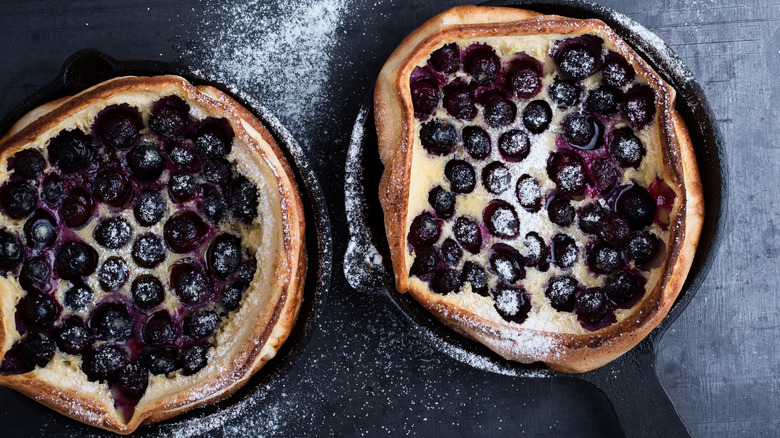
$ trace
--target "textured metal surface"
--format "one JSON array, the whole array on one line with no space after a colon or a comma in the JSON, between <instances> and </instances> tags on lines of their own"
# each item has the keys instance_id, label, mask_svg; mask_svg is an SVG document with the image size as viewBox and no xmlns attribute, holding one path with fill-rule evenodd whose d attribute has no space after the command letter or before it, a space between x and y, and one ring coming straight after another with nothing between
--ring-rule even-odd
<instances>
[{"instance_id":1,"label":"textured metal surface","mask_svg":"<svg viewBox=\"0 0 780 438\"><path fill-rule=\"evenodd\" d=\"M776 192L780 158L777 141L780 136L777 73L780 69L780 7L775 0L736 1L604 0L600 3L625 14L654 32L680 55L703 87L722 129L730 172L729 219L717 259L688 309L674 322L658 345L657 370L666 390L693 436L776 436L780 425L780 375L776 373L780 347L780 296L776 293L780 252L780 206ZM620 436L622 432L609 400L592 385L575 379L524 379L481 371L450 358L409 332L383 299L354 291L345 282L338 256L333 266L333 283L311 338L300 357L278 381L232 407L215 414L201 410L192 414L197 420L175 421L140 431L139 436L243 436L247 435L328 436L404 435L429 436ZM203 48L218 48L216 38L235 26L235 17L223 15L223 10L245 1L171 0L123 2L93 0L64 2L48 1L4 2L0 22L3 62L0 66L0 115L8 112L22 100L55 77L63 60L77 50L93 46L121 59L159 59L204 68L214 64L199 54ZM323 187L334 223L334 254L344 254L347 226L344 219L343 168L354 119L385 60L406 34L437 13L464 0L274 0L267 3L273 20L257 16L257 22L279 28L310 8L329 6L324 16L335 17L330 43L320 50L329 58L323 70L328 84L318 89L326 105L314 106L306 99L300 100L300 112L288 111L277 91L262 84L270 78L259 77L241 88L273 111L300 142ZM16 432L20 436L74 436L99 434L11 391L0 389L0 430ZM291 84L290 93L306 93L307 76L303 74L299 84ZM243 76L225 67L220 72L229 83ZM268 59L284 62L295 57L285 52L268 55ZM278 43L262 40L253 50L273 49Z\"/></svg>"}]
</instances>

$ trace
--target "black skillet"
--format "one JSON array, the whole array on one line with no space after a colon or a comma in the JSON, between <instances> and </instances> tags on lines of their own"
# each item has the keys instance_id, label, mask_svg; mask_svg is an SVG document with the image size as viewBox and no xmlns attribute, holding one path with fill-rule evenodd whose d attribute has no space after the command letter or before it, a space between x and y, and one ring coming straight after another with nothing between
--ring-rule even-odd
<instances>
[{"instance_id":1,"label":"black skillet","mask_svg":"<svg viewBox=\"0 0 780 438\"><path fill-rule=\"evenodd\" d=\"M637 346L616 360L594 371L577 375L558 373L539 363L527 365L505 360L482 345L454 333L434 318L408 294L400 294L395 290L389 251L384 236L382 213L377 196L379 179L383 170L377 151L377 142L371 104L367 103L361 109L354 128L347 159L345 190L350 241L345 258L345 273L351 286L367 293L379 293L388 299L403 317L409 330L419 334L449 356L485 370L521 377L550 378L580 378L600 388L610 399L625 434L630 437L691 436L659 380L656 369L656 348L665 331L687 306L702 283L714 260L726 221L728 175L723 141L715 119L700 86L676 54L633 21L623 15L597 4L579 0L571 1L555 0L543 2L516 0L489 1L486 5L521 7L547 14L556 14L576 18L598 18L608 24L664 77L678 92L676 108L688 125L701 174L705 200L705 218L700 243L685 285L667 317Z\"/></svg>"},{"instance_id":2,"label":"black skillet","mask_svg":"<svg viewBox=\"0 0 780 438\"><path fill-rule=\"evenodd\" d=\"M308 254L308 264L301 310L296 324L287 340L278 352L245 386L223 401L195 409L162 423L140 428L133 436L170 435L168 427L197 417L196 421L229 408L256 395L276 379L280 379L283 375L299 357L311 335L314 322L329 286L332 260L332 243L330 223L325 199L315 175L308 163L301 147L292 136L266 108L249 96L205 74L179 65L155 61L118 61L97 50L88 49L74 53L64 63L56 79L31 95L4 117L0 122L0 133L6 133L14 123L26 113L44 103L80 92L96 84L115 77L131 75L146 76L173 74L181 76L195 85L210 85L228 94L253 113L268 129L281 148L292 168L302 195L306 222L306 246ZM44 418L52 411L32 402L28 403ZM18 431L20 436L39 434L35 422L28 423L36 430ZM87 427L61 416L57 419L71 423L73 427ZM89 428L90 433L97 429Z\"/></svg>"}]
</instances>

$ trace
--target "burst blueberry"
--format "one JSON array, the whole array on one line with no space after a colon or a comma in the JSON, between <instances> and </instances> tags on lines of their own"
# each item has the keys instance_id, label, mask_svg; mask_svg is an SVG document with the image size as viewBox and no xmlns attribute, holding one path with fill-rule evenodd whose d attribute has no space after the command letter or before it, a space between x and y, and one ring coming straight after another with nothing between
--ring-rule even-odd
<instances>
[{"instance_id":1,"label":"burst blueberry","mask_svg":"<svg viewBox=\"0 0 780 438\"><path fill-rule=\"evenodd\" d=\"M219 315L213 310L205 308L199 308L186 317L185 318L183 324L183 330L185 335L191 339L198 340L211 336L219 325L220 319Z\"/></svg>"},{"instance_id":2,"label":"burst blueberry","mask_svg":"<svg viewBox=\"0 0 780 438\"><path fill-rule=\"evenodd\" d=\"M60 200L62 192L62 184L59 175L55 173L47 174L44 178L41 190L41 198L50 206L55 206Z\"/></svg>"},{"instance_id":3,"label":"burst blueberry","mask_svg":"<svg viewBox=\"0 0 780 438\"><path fill-rule=\"evenodd\" d=\"M459 290L461 286L460 275L458 271L448 268L443 268L443 269L436 271L433 276L430 283L431 290L435 293L445 295Z\"/></svg>"},{"instance_id":4,"label":"burst blueberry","mask_svg":"<svg viewBox=\"0 0 780 438\"><path fill-rule=\"evenodd\" d=\"M618 110L618 104L622 101L623 95L622 91L617 88L606 85L590 91L586 101L586 106L588 110L595 114L608 115L615 114Z\"/></svg>"},{"instance_id":5,"label":"burst blueberry","mask_svg":"<svg viewBox=\"0 0 780 438\"><path fill-rule=\"evenodd\" d=\"M449 115L458 119L467 120L471 120L477 115L476 98L471 88L464 84L454 84L444 88L443 106Z\"/></svg>"},{"instance_id":6,"label":"burst blueberry","mask_svg":"<svg viewBox=\"0 0 780 438\"><path fill-rule=\"evenodd\" d=\"M421 78L410 85L413 107L416 117L423 119L432 113L438 106L440 99L440 94L438 84L434 79L428 78Z\"/></svg>"},{"instance_id":7,"label":"burst blueberry","mask_svg":"<svg viewBox=\"0 0 780 438\"><path fill-rule=\"evenodd\" d=\"M653 89L648 85L642 84L634 86L626 92L625 97L620 106L620 112L626 117L633 129L641 129L648 125L653 120L656 111L655 106L655 95Z\"/></svg>"},{"instance_id":8,"label":"burst blueberry","mask_svg":"<svg viewBox=\"0 0 780 438\"><path fill-rule=\"evenodd\" d=\"M493 48L487 45L474 45L469 47L467 52L463 58L464 69L470 76L475 84L481 86L488 85L494 82L498 77L500 70L500 60Z\"/></svg>"},{"instance_id":9,"label":"burst blueberry","mask_svg":"<svg viewBox=\"0 0 780 438\"><path fill-rule=\"evenodd\" d=\"M149 119L149 126L154 133L164 138L172 138L183 133L187 126L189 119L189 105L180 98L176 96L169 96L160 100L154 104L152 114Z\"/></svg>"},{"instance_id":10,"label":"burst blueberry","mask_svg":"<svg viewBox=\"0 0 780 438\"><path fill-rule=\"evenodd\" d=\"M633 184L622 189L615 200L615 210L619 213L623 214L630 224L632 229L639 230L652 224L655 214L656 206L656 202L649 194L647 189L637 184Z\"/></svg>"},{"instance_id":11,"label":"burst blueberry","mask_svg":"<svg viewBox=\"0 0 780 438\"><path fill-rule=\"evenodd\" d=\"M516 196L519 203L526 211L532 212L537 212L541 208L542 198L541 188L537 180L528 174L523 174L518 180L516 186Z\"/></svg>"},{"instance_id":12,"label":"burst blueberry","mask_svg":"<svg viewBox=\"0 0 780 438\"><path fill-rule=\"evenodd\" d=\"M505 126L513 122L516 118L517 108L514 102L508 99L500 92L486 92L482 94L480 98L483 108L484 119L487 124L492 127L500 127Z\"/></svg>"},{"instance_id":13,"label":"burst blueberry","mask_svg":"<svg viewBox=\"0 0 780 438\"><path fill-rule=\"evenodd\" d=\"M572 267L577 260L579 251L576 243L572 237L568 235L559 233L554 236L551 243L551 254L553 262L556 266L564 269Z\"/></svg>"},{"instance_id":14,"label":"burst blueberry","mask_svg":"<svg viewBox=\"0 0 780 438\"><path fill-rule=\"evenodd\" d=\"M101 111L97 117L94 130L97 134L98 138L106 145L116 149L124 149L132 146L139 137L140 132L143 128L143 122L140 113L138 109L127 104L110 106Z\"/></svg>"},{"instance_id":15,"label":"burst blueberry","mask_svg":"<svg viewBox=\"0 0 780 438\"><path fill-rule=\"evenodd\" d=\"M163 375L171 373L177 369L177 355L174 349L170 348L166 348L158 350L152 351L144 355L141 360L141 364L154 375Z\"/></svg>"},{"instance_id":16,"label":"burst blueberry","mask_svg":"<svg viewBox=\"0 0 780 438\"><path fill-rule=\"evenodd\" d=\"M183 374L187 376L194 374L206 366L208 362L207 354L208 350L208 346L199 344L187 347L181 350L178 357L178 362Z\"/></svg>"},{"instance_id":17,"label":"burst blueberry","mask_svg":"<svg viewBox=\"0 0 780 438\"><path fill-rule=\"evenodd\" d=\"M628 128L622 128L616 130L611 133L608 145L609 150L613 157L624 167L631 167L635 168L639 167L646 152L645 148L641 140Z\"/></svg>"},{"instance_id":18,"label":"burst blueberry","mask_svg":"<svg viewBox=\"0 0 780 438\"><path fill-rule=\"evenodd\" d=\"M160 346L172 343L176 337L176 329L169 313L164 309L153 314L146 323L143 330L143 338L147 345L154 346Z\"/></svg>"},{"instance_id":19,"label":"burst blueberry","mask_svg":"<svg viewBox=\"0 0 780 438\"><path fill-rule=\"evenodd\" d=\"M90 321L90 325L98 334L102 339L123 340L127 338L131 335L133 328L133 323L125 306L119 303L106 303L97 308L92 315Z\"/></svg>"},{"instance_id":20,"label":"burst blueberry","mask_svg":"<svg viewBox=\"0 0 780 438\"><path fill-rule=\"evenodd\" d=\"M561 226L566 227L573 223L576 213L574 208L571 204L571 199L564 194L559 193L553 196L548 200L546 208L547 209L548 217L552 223Z\"/></svg>"},{"instance_id":21,"label":"burst blueberry","mask_svg":"<svg viewBox=\"0 0 780 438\"><path fill-rule=\"evenodd\" d=\"M60 216L65 224L70 228L77 229L87 224L95 212L95 204L93 198L86 190L77 187L69 192L63 201L60 210Z\"/></svg>"},{"instance_id":22,"label":"burst blueberry","mask_svg":"<svg viewBox=\"0 0 780 438\"><path fill-rule=\"evenodd\" d=\"M579 320L586 324L597 324L605 320L612 312L606 295L601 288L585 288L576 298L575 312Z\"/></svg>"},{"instance_id":23,"label":"burst blueberry","mask_svg":"<svg viewBox=\"0 0 780 438\"><path fill-rule=\"evenodd\" d=\"M578 224L580 229L584 232L590 234L597 234L599 231L599 222L603 217L607 215L608 211L605 207L596 201L597 202L592 202L580 208L578 215L579 220Z\"/></svg>"},{"instance_id":24,"label":"burst blueberry","mask_svg":"<svg viewBox=\"0 0 780 438\"><path fill-rule=\"evenodd\" d=\"M468 283L471 285L471 291L482 296L488 296L488 282L487 275L484 269L475 263L469 261L464 264L461 276L461 283Z\"/></svg>"},{"instance_id":25,"label":"burst blueberry","mask_svg":"<svg viewBox=\"0 0 780 438\"><path fill-rule=\"evenodd\" d=\"M118 378L121 371L129 362L129 353L122 347L111 344L104 344L88 354L86 354L82 363L82 369L91 381L106 381L113 382Z\"/></svg>"},{"instance_id":26,"label":"burst blueberry","mask_svg":"<svg viewBox=\"0 0 780 438\"><path fill-rule=\"evenodd\" d=\"M571 276L557 276L550 279L545 290L545 295L550 301L552 307L559 311L572 312L575 306L576 291L578 286L576 279Z\"/></svg>"},{"instance_id":27,"label":"burst blueberry","mask_svg":"<svg viewBox=\"0 0 780 438\"><path fill-rule=\"evenodd\" d=\"M469 217L461 216L455 222L453 226L453 232L458 243L465 249L474 254L478 253L480 251L482 244L482 238L480 229L476 221Z\"/></svg>"},{"instance_id":28,"label":"burst blueberry","mask_svg":"<svg viewBox=\"0 0 780 438\"><path fill-rule=\"evenodd\" d=\"M460 67L460 52L456 43L449 43L432 52L429 58L429 64L437 71L443 73L455 73Z\"/></svg>"},{"instance_id":29,"label":"burst blueberry","mask_svg":"<svg viewBox=\"0 0 780 438\"><path fill-rule=\"evenodd\" d=\"M581 113L571 113L565 117L561 123L561 127L563 138L569 145L582 150L590 150L601 146L603 142L602 134L603 128L599 121L592 117Z\"/></svg>"},{"instance_id":30,"label":"burst blueberry","mask_svg":"<svg viewBox=\"0 0 780 438\"><path fill-rule=\"evenodd\" d=\"M547 174L556 184L559 189L568 194L574 196L583 194L585 190L588 180L583 160L573 152L568 150L561 149L550 154L547 164Z\"/></svg>"},{"instance_id":31,"label":"burst blueberry","mask_svg":"<svg viewBox=\"0 0 780 438\"><path fill-rule=\"evenodd\" d=\"M147 370L138 364L127 364L122 370L119 375L119 387L124 397L125 397L131 400L139 400L144 394L148 386L149 374L148 370Z\"/></svg>"},{"instance_id":32,"label":"burst blueberry","mask_svg":"<svg viewBox=\"0 0 780 438\"><path fill-rule=\"evenodd\" d=\"M39 332L30 332L23 342L22 354L24 359L28 364L41 367L45 367L50 362L54 356L56 351L56 343L44 334Z\"/></svg>"},{"instance_id":33,"label":"burst blueberry","mask_svg":"<svg viewBox=\"0 0 780 438\"><path fill-rule=\"evenodd\" d=\"M95 155L95 151L91 143L91 138L80 130L76 129L71 131L62 131L55 137L51 139L48 149L48 155L50 163L54 166L59 168L63 173L68 174L84 171L89 168L94 161Z\"/></svg>"},{"instance_id":34,"label":"burst blueberry","mask_svg":"<svg viewBox=\"0 0 780 438\"><path fill-rule=\"evenodd\" d=\"M610 274L624 267L625 263L623 256L618 248L609 245L602 242L595 242L588 246L586 261L588 266L594 273L603 275Z\"/></svg>"},{"instance_id":35,"label":"burst blueberry","mask_svg":"<svg viewBox=\"0 0 780 438\"><path fill-rule=\"evenodd\" d=\"M607 280L604 287L604 291L611 302L618 306L622 306L636 299L644 290L643 286L644 280L634 273L627 271L620 271L611 275Z\"/></svg>"},{"instance_id":36,"label":"burst blueberry","mask_svg":"<svg viewBox=\"0 0 780 438\"><path fill-rule=\"evenodd\" d=\"M58 303L50 296L46 294L38 292L28 292L28 294L24 297L20 303L21 316L27 323L36 328L49 328L57 319L61 313L61 309Z\"/></svg>"},{"instance_id":37,"label":"burst blueberry","mask_svg":"<svg viewBox=\"0 0 780 438\"><path fill-rule=\"evenodd\" d=\"M46 161L40 151L36 149L24 149L14 154L12 158L13 166L14 173L25 179L36 179L42 173L46 166Z\"/></svg>"},{"instance_id":38,"label":"burst blueberry","mask_svg":"<svg viewBox=\"0 0 780 438\"><path fill-rule=\"evenodd\" d=\"M541 63L533 57L524 54L521 58L512 62L509 66L506 79L514 95L521 99L527 99L533 97L541 90L543 70Z\"/></svg>"},{"instance_id":39,"label":"burst blueberry","mask_svg":"<svg viewBox=\"0 0 780 438\"><path fill-rule=\"evenodd\" d=\"M259 197L256 186L244 176L240 176L233 180L228 188L228 194L231 206L231 211L234 217L240 221L246 223L251 223L257 217L258 213Z\"/></svg>"},{"instance_id":40,"label":"burst blueberry","mask_svg":"<svg viewBox=\"0 0 780 438\"><path fill-rule=\"evenodd\" d=\"M209 117L201 121L196 133L194 140L197 150L204 156L210 158L222 158L231 153L234 136L234 132L228 121L223 118L218 118Z\"/></svg>"}]
</instances>

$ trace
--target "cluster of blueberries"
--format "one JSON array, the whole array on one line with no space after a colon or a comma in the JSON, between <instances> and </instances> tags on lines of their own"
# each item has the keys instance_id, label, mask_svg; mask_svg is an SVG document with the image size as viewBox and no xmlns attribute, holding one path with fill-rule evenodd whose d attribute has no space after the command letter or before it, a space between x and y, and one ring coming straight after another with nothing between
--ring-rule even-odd
<instances>
[{"instance_id":1,"label":"cluster of blueberries","mask_svg":"<svg viewBox=\"0 0 780 438\"><path fill-rule=\"evenodd\" d=\"M526 267L546 271L551 263L564 270L574 267L581 252L574 238L563 232L554 235L549 245L534 231L520 237L520 225L515 205L500 199L491 200L483 210L481 226L478 219L455 215L455 196L471 193L480 182L489 193L498 195L512 189L512 163L522 162L530 153L532 137L548 130L555 111L567 111L560 122L555 149L547 158L546 173L558 188L545 196L538 181L528 174L518 176L514 189L518 206L533 214L545 208L550 222L565 229L577 221L581 231L591 237L585 248L584 264L595 274L607 276L603 287L584 288L571 274L552 277L545 290L552 306L559 311L575 312L584 328L593 330L615 322L614 309L631 307L644 294L645 280L640 271L650 269L664 247L660 239L646 229L655 222L665 226L656 208L670 208L675 194L659 179L647 188L637 183L621 184L625 168L639 168L647 150L635 132L651 124L655 115L655 94L650 86L634 82L637 73L622 55L604 48L602 38L588 34L555 42L551 55L557 73L548 87L546 99L537 95L543 90L543 64L523 52L504 62L489 44L473 44L462 50L453 42L433 51L424 67L417 67L411 75L410 88L415 117L420 121L420 143L429 155L448 157L461 147L463 158L448 158L443 171L449 187L436 186L429 192L430 211L425 211L413 219L407 239L416 254L410 273L428 282L433 292L444 294L459 290L467 281L475 293L494 298L497 312L508 320L522 324L531 308L529 295L517 282L525 278ZM506 243L494 243L489 249L487 268L466 260L460 272L457 268L465 250L477 255L491 236L507 241L522 238L523 253ZM438 245L443 222L453 219L453 235ZM600 73L598 86L586 91L581 80ZM487 269L500 279L494 290L488 290ZM496 145L501 160L486 163ZM508 125L516 126L518 103L523 104L518 127L509 129ZM571 201L591 199L577 210ZM487 130L500 131L495 145ZM664 205L657 207L657 199L663 195ZM439 117L441 107L449 117Z\"/></svg>"},{"instance_id":2,"label":"cluster of blueberries","mask_svg":"<svg viewBox=\"0 0 780 438\"><path fill-rule=\"evenodd\" d=\"M43 149L27 148L8 158L9 180L0 187L0 212L12 222L25 221L20 234L9 229L0 229L0 269L6 277L16 277L25 294L17 305L16 326L22 338L10 349L0 367L0 374L17 374L48 365L57 350L82 357L82 369L91 381L108 381L124 400L138 400L146 391L150 374L167 375L177 370L191 376L207 364L210 344L223 316L237 308L256 271L256 260L237 235L222 230L228 221L251 224L256 217L259 200L256 187L227 161L235 135L227 120L212 118L197 120L190 116L190 106L177 96L167 96L154 103L146 128L140 110L127 104L108 106L98 114L88 134L78 129L59 132ZM173 253L184 256L170 267L170 277L158 278L153 271ZM103 294L95 294L88 280L93 274ZM70 282L63 294L57 291L62 280ZM99 267L99 253L90 243L108 256ZM152 231L163 222L161 236ZM172 303L173 313L166 309L165 303Z\"/></svg>"}]
</instances>

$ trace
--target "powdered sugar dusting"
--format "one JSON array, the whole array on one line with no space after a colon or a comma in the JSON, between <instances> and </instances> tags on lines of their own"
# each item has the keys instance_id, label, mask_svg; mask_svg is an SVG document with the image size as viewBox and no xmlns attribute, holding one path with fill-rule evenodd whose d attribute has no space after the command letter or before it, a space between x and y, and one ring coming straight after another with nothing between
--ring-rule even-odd
<instances>
[{"instance_id":1,"label":"powdered sugar dusting","mask_svg":"<svg viewBox=\"0 0 780 438\"><path fill-rule=\"evenodd\" d=\"M329 95L328 82L333 64L333 56L340 40L337 30L341 24L347 7L348 0L311 0L224 2L207 0L197 34L202 44L185 50L184 55L199 67L223 77L245 91L268 96L264 103L294 132L305 131L311 124L311 120L319 115L327 116L330 112L323 108Z\"/></svg>"}]
</instances>

